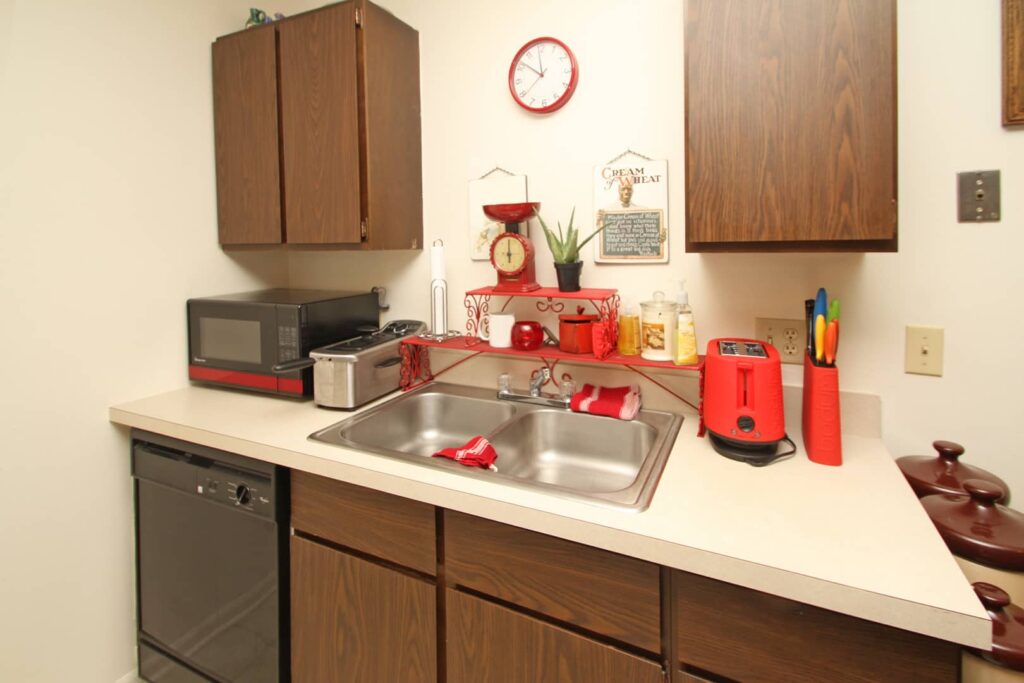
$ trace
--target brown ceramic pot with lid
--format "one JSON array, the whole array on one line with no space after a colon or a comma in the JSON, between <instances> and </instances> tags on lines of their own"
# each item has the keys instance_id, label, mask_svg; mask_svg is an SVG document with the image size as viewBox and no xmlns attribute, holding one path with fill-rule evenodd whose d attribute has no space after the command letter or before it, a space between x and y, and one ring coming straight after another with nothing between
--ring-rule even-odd
<instances>
[{"instance_id":1,"label":"brown ceramic pot with lid","mask_svg":"<svg viewBox=\"0 0 1024 683\"><path fill-rule=\"evenodd\" d=\"M1008 502L1010 493L1009 488L1004 481L995 475L981 468L958 461L965 451L963 446L955 442L939 440L933 442L933 446L938 453L937 457L927 456L905 456L896 460L897 464L915 493L920 498L935 494L964 494L963 482L969 479L982 479L999 485L1006 495L1000 502Z\"/></svg>"},{"instance_id":2,"label":"brown ceramic pot with lid","mask_svg":"<svg viewBox=\"0 0 1024 683\"><path fill-rule=\"evenodd\" d=\"M967 683L1006 683L1024 681L1024 647L1024 610L1011 602L1010 595L996 585L983 582L974 582L973 588L992 620L992 650L986 651L970 648L970 655L965 651L962 661L962 682Z\"/></svg>"},{"instance_id":3,"label":"brown ceramic pot with lid","mask_svg":"<svg viewBox=\"0 0 1024 683\"><path fill-rule=\"evenodd\" d=\"M981 480L967 480L963 483L969 495L933 495L922 498L921 502L967 578L973 582L981 581L1001 586L1012 596L1024 596L1024 515L996 502L1004 495L1000 486Z\"/></svg>"}]
</instances>

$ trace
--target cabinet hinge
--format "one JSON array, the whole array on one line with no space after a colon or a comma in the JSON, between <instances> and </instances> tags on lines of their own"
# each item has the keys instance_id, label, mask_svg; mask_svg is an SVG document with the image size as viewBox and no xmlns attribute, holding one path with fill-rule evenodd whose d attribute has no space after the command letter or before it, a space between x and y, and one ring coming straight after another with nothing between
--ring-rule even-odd
<instances>
[{"instance_id":1,"label":"cabinet hinge","mask_svg":"<svg viewBox=\"0 0 1024 683\"><path fill-rule=\"evenodd\" d=\"M367 219L363 218L360 225L360 235L362 241L366 241L368 237Z\"/></svg>"},{"instance_id":2,"label":"cabinet hinge","mask_svg":"<svg viewBox=\"0 0 1024 683\"><path fill-rule=\"evenodd\" d=\"M362 27L362 9L357 7L355 10L355 23L356 27Z\"/></svg>"}]
</instances>

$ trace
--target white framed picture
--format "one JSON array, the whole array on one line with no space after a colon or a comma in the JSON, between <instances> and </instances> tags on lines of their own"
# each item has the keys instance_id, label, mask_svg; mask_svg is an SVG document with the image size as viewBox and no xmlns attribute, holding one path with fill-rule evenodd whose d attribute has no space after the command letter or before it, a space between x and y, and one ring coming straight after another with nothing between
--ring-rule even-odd
<instances>
[{"instance_id":1,"label":"white framed picture","mask_svg":"<svg viewBox=\"0 0 1024 683\"><path fill-rule=\"evenodd\" d=\"M630 159L620 159L608 164L596 166L594 170L594 228L605 227L594 241L594 259L600 263L630 263L643 264L667 262L669 250L667 160L652 160L633 154Z\"/></svg>"}]
</instances>

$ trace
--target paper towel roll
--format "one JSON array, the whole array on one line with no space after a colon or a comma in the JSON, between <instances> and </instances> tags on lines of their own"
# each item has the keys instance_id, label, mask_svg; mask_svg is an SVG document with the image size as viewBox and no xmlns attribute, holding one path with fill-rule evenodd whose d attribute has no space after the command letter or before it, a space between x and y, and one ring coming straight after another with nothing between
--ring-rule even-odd
<instances>
[{"instance_id":1,"label":"paper towel roll","mask_svg":"<svg viewBox=\"0 0 1024 683\"><path fill-rule=\"evenodd\" d=\"M435 243L431 248L431 281L442 280L446 278L445 261L445 250L444 245Z\"/></svg>"}]
</instances>

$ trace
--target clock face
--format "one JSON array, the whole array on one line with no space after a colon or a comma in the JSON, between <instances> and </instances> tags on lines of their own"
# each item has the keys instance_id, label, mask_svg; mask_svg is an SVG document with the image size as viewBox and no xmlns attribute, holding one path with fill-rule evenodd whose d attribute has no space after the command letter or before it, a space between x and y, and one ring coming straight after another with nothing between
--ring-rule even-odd
<instances>
[{"instance_id":1,"label":"clock face","mask_svg":"<svg viewBox=\"0 0 1024 683\"><path fill-rule=\"evenodd\" d=\"M509 86L512 96L520 106L534 113L550 113L562 107L572 96L578 80L578 66L574 55L564 43L553 38L545 37L532 40L522 47L512 61L509 73Z\"/></svg>"},{"instance_id":2,"label":"clock face","mask_svg":"<svg viewBox=\"0 0 1024 683\"><path fill-rule=\"evenodd\" d=\"M501 234L492 242L491 255L492 264L501 274L512 276L519 274L526 267L527 251L523 238L514 234Z\"/></svg>"}]
</instances>

